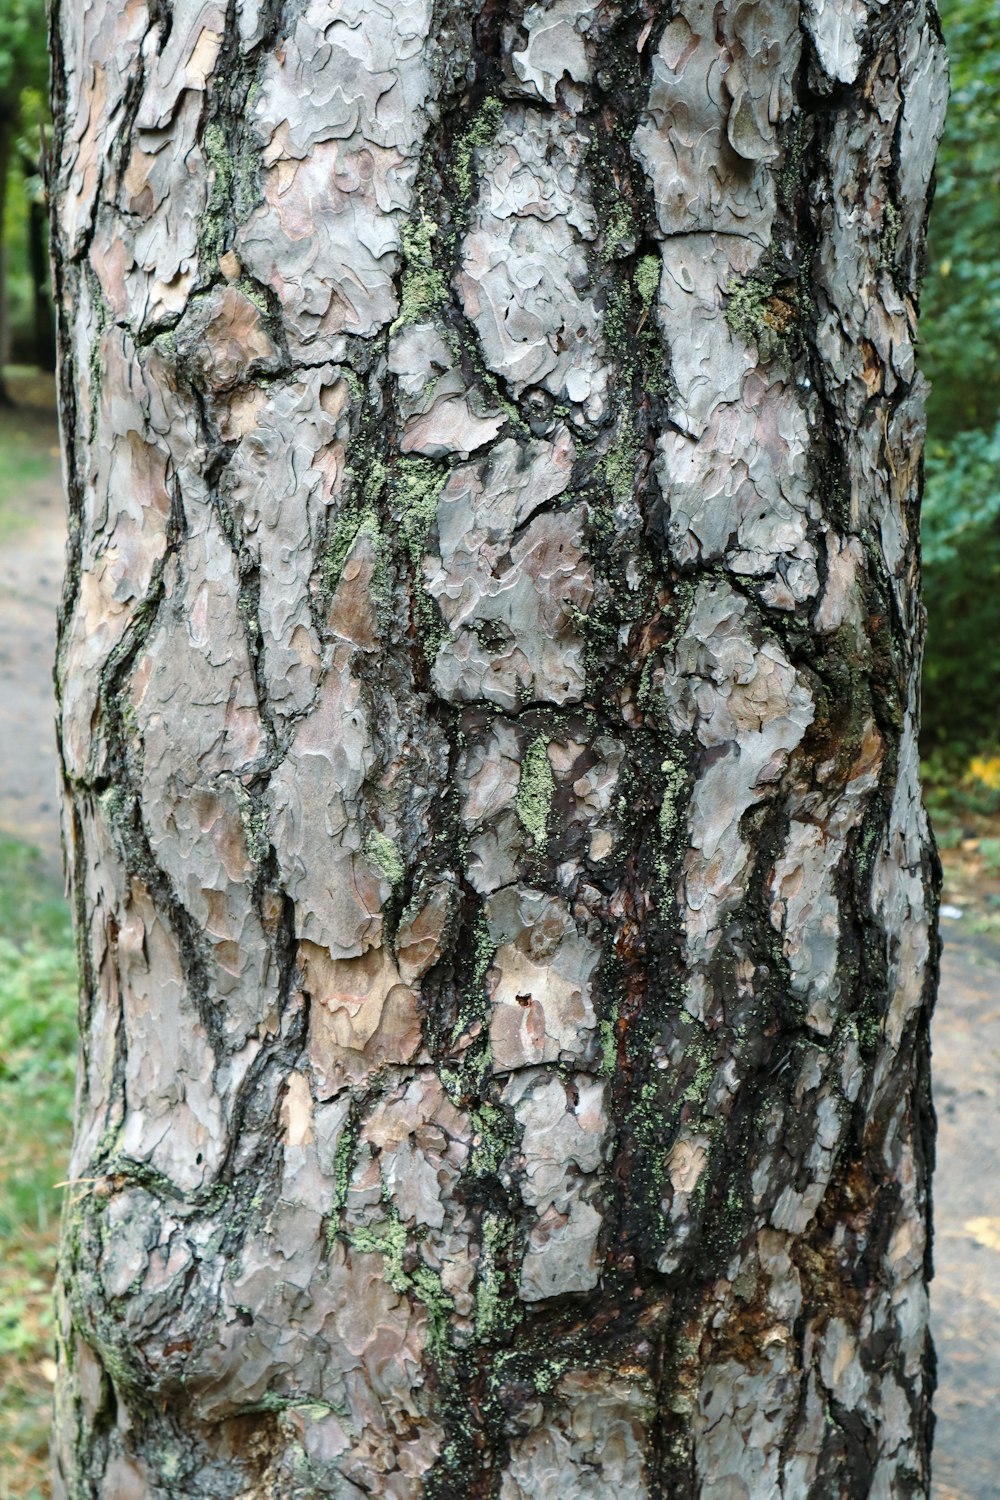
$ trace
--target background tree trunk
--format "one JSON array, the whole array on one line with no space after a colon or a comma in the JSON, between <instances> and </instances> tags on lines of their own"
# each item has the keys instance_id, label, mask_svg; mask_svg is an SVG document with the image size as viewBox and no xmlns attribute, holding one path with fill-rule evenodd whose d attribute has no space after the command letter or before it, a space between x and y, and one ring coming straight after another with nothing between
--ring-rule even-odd
<instances>
[{"instance_id":1,"label":"background tree trunk","mask_svg":"<svg viewBox=\"0 0 1000 1500\"><path fill-rule=\"evenodd\" d=\"M31 278L33 302L32 359L39 369L49 371L55 370L55 334L52 304L49 286L49 259L47 241L47 217L43 186L45 169L42 157L45 147L41 139L38 160L25 153L21 154L21 168L26 187L28 217L27 228L28 267ZM40 185L33 190L31 186L32 178Z\"/></svg>"},{"instance_id":2,"label":"background tree trunk","mask_svg":"<svg viewBox=\"0 0 1000 1500\"><path fill-rule=\"evenodd\" d=\"M6 371L10 361L10 328L7 279L8 257L6 226L6 214L8 183L13 155L13 144L18 112L16 101L0 96L0 406L9 407L13 405L6 381Z\"/></svg>"},{"instance_id":3,"label":"background tree trunk","mask_svg":"<svg viewBox=\"0 0 1000 1500\"><path fill-rule=\"evenodd\" d=\"M59 653L66 829L83 969L79 1111L65 1232L56 1463L61 1494L78 1496L683 1497L926 1497L933 1360L926 1332L931 1117L926 1028L935 975L934 860L919 799L916 730L921 621L916 569L923 387L914 367L915 285L947 78L936 19L920 0L859 3L512 4L134 0L120 6L55 4L55 282L72 536Z\"/></svg>"}]
</instances>

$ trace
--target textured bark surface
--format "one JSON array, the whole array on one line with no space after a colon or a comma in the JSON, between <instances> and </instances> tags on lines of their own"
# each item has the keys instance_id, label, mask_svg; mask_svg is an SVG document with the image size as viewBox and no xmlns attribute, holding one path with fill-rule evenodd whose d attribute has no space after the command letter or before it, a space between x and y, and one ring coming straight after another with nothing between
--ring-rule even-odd
<instances>
[{"instance_id":1,"label":"textured bark surface","mask_svg":"<svg viewBox=\"0 0 1000 1500\"><path fill-rule=\"evenodd\" d=\"M67 1211L56 1455L59 1494L80 1497L425 1497L913 1500L926 1495L933 1360L926 1333L930 1157L927 1021L935 974L934 867L917 783L918 513L923 388L914 367L914 295L947 75L936 20L922 0L499 4L420 0L57 0L53 22L59 176L54 237L71 541L59 656L66 823L84 974L74 1200Z\"/></svg>"}]
</instances>

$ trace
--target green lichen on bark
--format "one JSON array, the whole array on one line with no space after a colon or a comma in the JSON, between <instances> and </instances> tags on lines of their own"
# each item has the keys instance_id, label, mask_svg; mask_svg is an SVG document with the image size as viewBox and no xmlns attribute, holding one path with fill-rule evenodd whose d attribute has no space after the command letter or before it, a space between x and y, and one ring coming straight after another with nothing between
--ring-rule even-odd
<instances>
[{"instance_id":1,"label":"green lichen on bark","mask_svg":"<svg viewBox=\"0 0 1000 1500\"><path fill-rule=\"evenodd\" d=\"M629 204L619 196L613 203L603 228L603 238L601 252L601 258L608 263L631 251L635 238L635 221L633 212Z\"/></svg>"},{"instance_id":2,"label":"green lichen on bark","mask_svg":"<svg viewBox=\"0 0 1000 1500\"><path fill-rule=\"evenodd\" d=\"M400 1218L394 1204L390 1202L385 1205L387 1213L385 1218L373 1224L356 1228L347 1235L348 1244L358 1252L377 1254L382 1258L386 1282L398 1293L413 1296L426 1310L428 1321L428 1348L433 1359L440 1360L448 1348L449 1319L454 1307L453 1301L443 1289L439 1274L418 1259L411 1265L410 1233Z\"/></svg>"},{"instance_id":3,"label":"green lichen on bark","mask_svg":"<svg viewBox=\"0 0 1000 1500\"><path fill-rule=\"evenodd\" d=\"M618 432L613 444L602 462L602 468L613 499L617 504L624 504L633 496L635 484L635 469L639 453L639 442L631 412L623 410L620 417ZM603 517L603 527L607 534L613 530L613 518Z\"/></svg>"},{"instance_id":4,"label":"green lichen on bark","mask_svg":"<svg viewBox=\"0 0 1000 1500\"><path fill-rule=\"evenodd\" d=\"M666 388L665 356L657 325L654 305L662 271L660 257L647 255L639 258L628 278L620 281L609 295L604 327L605 338L616 359L620 389L617 402L617 420L613 439L601 461L601 468L615 505L626 505L635 494L637 465L643 447L636 418L635 399L637 386L647 395L660 395ZM594 522L596 531L608 540L614 535L614 518L598 504Z\"/></svg>"},{"instance_id":5,"label":"green lichen on bark","mask_svg":"<svg viewBox=\"0 0 1000 1500\"><path fill-rule=\"evenodd\" d=\"M321 558L318 575L318 598L324 606L328 605L341 579L345 562L359 536L368 537L372 543L375 564L371 587L371 594L377 618L382 621L390 610L392 593L391 566L391 550L387 542L377 510L372 504L366 504L359 510L350 507L334 522ZM370 476L369 483L374 488L381 476Z\"/></svg>"},{"instance_id":6,"label":"green lichen on bark","mask_svg":"<svg viewBox=\"0 0 1000 1500\"><path fill-rule=\"evenodd\" d=\"M878 262L879 268L895 274L897 270L897 254L902 218L896 205L890 200L884 204L882 227L879 239Z\"/></svg>"},{"instance_id":7,"label":"green lichen on bark","mask_svg":"<svg viewBox=\"0 0 1000 1500\"><path fill-rule=\"evenodd\" d=\"M333 1190L329 1217L327 1221L327 1247L332 1245L340 1230L341 1217L347 1202L357 1152L360 1129L359 1109L354 1105L343 1125L335 1150L333 1168Z\"/></svg>"},{"instance_id":8,"label":"green lichen on bark","mask_svg":"<svg viewBox=\"0 0 1000 1500\"><path fill-rule=\"evenodd\" d=\"M555 780L548 754L548 741L543 734L531 741L524 755L516 798L517 815L526 831L532 838L536 851L543 852L547 842L552 799L555 788Z\"/></svg>"},{"instance_id":9,"label":"green lichen on bark","mask_svg":"<svg viewBox=\"0 0 1000 1500\"><path fill-rule=\"evenodd\" d=\"M206 261L217 263L225 248L226 224L232 207L234 176L233 164L225 128L217 121L213 121L206 127L203 138L204 152L210 171L210 188L206 211L199 238L201 255Z\"/></svg>"},{"instance_id":10,"label":"green lichen on bark","mask_svg":"<svg viewBox=\"0 0 1000 1500\"><path fill-rule=\"evenodd\" d=\"M435 265L433 247L438 234L438 224L420 209L416 218L405 226L402 233L403 249L403 271L401 281L400 310L392 330L422 320L447 301L448 289L444 273Z\"/></svg>"},{"instance_id":11,"label":"green lichen on bark","mask_svg":"<svg viewBox=\"0 0 1000 1500\"><path fill-rule=\"evenodd\" d=\"M745 279L731 278L726 285L726 320L732 330L747 342L756 345L762 360L788 360L801 346L803 321L811 315L812 300L807 283L807 266L796 272L784 271L766 261Z\"/></svg>"},{"instance_id":12,"label":"green lichen on bark","mask_svg":"<svg viewBox=\"0 0 1000 1500\"><path fill-rule=\"evenodd\" d=\"M672 878L677 862L678 832L684 807L683 796L689 781L689 772L686 764L668 759L662 763L661 770L664 775L664 783L657 819L657 827L659 846L656 857L656 866L669 908L673 903Z\"/></svg>"},{"instance_id":13,"label":"green lichen on bark","mask_svg":"<svg viewBox=\"0 0 1000 1500\"><path fill-rule=\"evenodd\" d=\"M494 139L503 115L503 103L499 98L491 97L485 100L470 124L455 143L452 164L452 172L460 200L464 202L470 198L473 186L473 156L476 151L489 145Z\"/></svg>"},{"instance_id":14,"label":"green lichen on bark","mask_svg":"<svg viewBox=\"0 0 1000 1500\"><path fill-rule=\"evenodd\" d=\"M517 1298L508 1285L509 1264L514 1241L514 1231L508 1215L488 1212L483 1217L480 1257L477 1271L475 1329L477 1339L486 1345L507 1334L521 1321L523 1314Z\"/></svg>"},{"instance_id":15,"label":"green lichen on bark","mask_svg":"<svg viewBox=\"0 0 1000 1500\"><path fill-rule=\"evenodd\" d=\"M402 538L413 562L417 563L422 556L428 534L436 519L438 500L448 477L447 467L427 457L399 458L391 471L391 489L399 514Z\"/></svg>"},{"instance_id":16,"label":"green lichen on bark","mask_svg":"<svg viewBox=\"0 0 1000 1500\"><path fill-rule=\"evenodd\" d=\"M378 829L372 829L367 836L364 847L365 856L375 869L381 872L394 888L400 886L406 876L406 865L396 844Z\"/></svg>"},{"instance_id":17,"label":"green lichen on bark","mask_svg":"<svg viewBox=\"0 0 1000 1500\"><path fill-rule=\"evenodd\" d=\"M418 458L398 458L391 471L389 488L393 510L398 521L400 540L407 556L415 583L411 595L414 617L426 660L433 663L441 643L446 638L447 630L435 603L425 589L422 568L424 554L430 533L436 521L438 501L448 477L448 468L432 459Z\"/></svg>"},{"instance_id":18,"label":"green lichen on bark","mask_svg":"<svg viewBox=\"0 0 1000 1500\"><path fill-rule=\"evenodd\" d=\"M617 1062L618 1047L614 1021L610 1019L602 1019L599 1023L599 1031L601 1043L601 1050L600 1073L605 1076L610 1076L614 1072Z\"/></svg>"},{"instance_id":19,"label":"green lichen on bark","mask_svg":"<svg viewBox=\"0 0 1000 1500\"><path fill-rule=\"evenodd\" d=\"M640 258L637 264L634 276L635 284L641 305L647 314L651 308L659 286L662 273L662 268L659 256L646 255Z\"/></svg>"}]
</instances>

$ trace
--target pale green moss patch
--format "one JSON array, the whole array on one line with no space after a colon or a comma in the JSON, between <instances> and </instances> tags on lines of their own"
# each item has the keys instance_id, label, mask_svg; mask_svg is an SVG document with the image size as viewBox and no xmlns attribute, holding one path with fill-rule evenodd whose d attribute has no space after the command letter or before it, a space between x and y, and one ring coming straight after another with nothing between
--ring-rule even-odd
<instances>
[{"instance_id":1,"label":"pale green moss patch","mask_svg":"<svg viewBox=\"0 0 1000 1500\"><path fill-rule=\"evenodd\" d=\"M382 1258L386 1282L399 1294L412 1296L425 1307L428 1318L428 1346L433 1358L440 1359L446 1349L449 1316L454 1310L453 1300L443 1289L439 1275L423 1262L418 1262L411 1271L406 1268L408 1233L394 1206L386 1204L387 1217L374 1225L358 1227L348 1237L351 1247L361 1253L376 1253Z\"/></svg>"},{"instance_id":2,"label":"pale green moss patch","mask_svg":"<svg viewBox=\"0 0 1000 1500\"><path fill-rule=\"evenodd\" d=\"M601 1042L601 1061L599 1070L602 1076L610 1076L615 1070L617 1059L617 1044L614 1025L610 1019L602 1019L599 1024L599 1031Z\"/></svg>"},{"instance_id":3,"label":"pale green moss patch","mask_svg":"<svg viewBox=\"0 0 1000 1500\"><path fill-rule=\"evenodd\" d=\"M448 477L448 470L434 460L423 458L405 458L398 461L393 470L393 491L399 512L402 536L414 565L419 566L427 536L436 519L438 501Z\"/></svg>"},{"instance_id":4,"label":"pale green moss patch","mask_svg":"<svg viewBox=\"0 0 1000 1500\"><path fill-rule=\"evenodd\" d=\"M545 1361L534 1371L533 1382L536 1392L543 1394L552 1388L570 1367L571 1361L567 1358L561 1357Z\"/></svg>"},{"instance_id":5,"label":"pale green moss patch","mask_svg":"<svg viewBox=\"0 0 1000 1500\"><path fill-rule=\"evenodd\" d=\"M270 316L271 310L267 295L260 285L247 277L243 277L237 283L238 290L266 317Z\"/></svg>"},{"instance_id":6,"label":"pale green moss patch","mask_svg":"<svg viewBox=\"0 0 1000 1500\"><path fill-rule=\"evenodd\" d=\"M488 1177L497 1173L513 1143L513 1135L510 1117L494 1105L484 1101L472 1115L475 1132L469 1167L469 1177Z\"/></svg>"},{"instance_id":7,"label":"pale green moss patch","mask_svg":"<svg viewBox=\"0 0 1000 1500\"><path fill-rule=\"evenodd\" d=\"M659 850L656 859L657 873L662 885L669 888L673 861L671 849L684 806L684 796L687 786L687 771L684 765L668 759L662 763L661 768L665 776L664 787L658 817Z\"/></svg>"},{"instance_id":8,"label":"pale green moss patch","mask_svg":"<svg viewBox=\"0 0 1000 1500\"><path fill-rule=\"evenodd\" d=\"M680 813L680 797L687 780L686 768L667 759L661 764L661 769L665 774L665 782L658 820L658 825L661 838L665 842L669 840L675 831Z\"/></svg>"},{"instance_id":9,"label":"pale green moss patch","mask_svg":"<svg viewBox=\"0 0 1000 1500\"><path fill-rule=\"evenodd\" d=\"M415 575L415 586L413 592L415 623L421 638L426 659L432 664L448 631L436 606L424 587L422 572L422 561L429 533L436 520L438 501L448 477L448 469L441 464L427 458L405 458L397 461L392 472L392 489L402 540Z\"/></svg>"},{"instance_id":10,"label":"pale green moss patch","mask_svg":"<svg viewBox=\"0 0 1000 1500\"><path fill-rule=\"evenodd\" d=\"M516 798L516 809L522 825L532 838L536 851L543 851L547 843L551 803L555 788L555 781L548 755L548 743L543 735L538 735L529 746L523 760Z\"/></svg>"},{"instance_id":11,"label":"pale green moss patch","mask_svg":"<svg viewBox=\"0 0 1000 1500\"><path fill-rule=\"evenodd\" d=\"M391 549L383 531L377 511L371 502L359 510L352 508L337 519L329 533L321 565L320 578L320 599L326 603L331 599L340 581L346 561L359 536L366 536L371 540L374 557L374 565L370 591L377 619L383 623L391 610L392 588L391 565ZM384 477L384 470L373 482L380 483Z\"/></svg>"},{"instance_id":12,"label":"pale green moss patch","mask_svg":"<svg viewBox=\"0 0 1000 1500\"><path fill-rule=\"evenodd\" d=\"M485 101L469 126L456 143L452 169L456 184L462 199L468 199L472 193L473 179L472 158L475 151L488 145L494 140L503 117L503 105L501 100L491 97Z\"/></svg>"},{"instance_id":13,"label":"pale green moss patch","mask_svg":"<svg viewBox=\"0 0 1000 1500\"><path fill-rule=\"evenodd\" d=\"M406 871L405 863L398 848L387 836L377 829L372 829L365 842L364 849L365 856L371 865L388 880L394 888L403 882Z\"/></svg>"},{"instance_id":14,"label":"pale green moss patch","mask_svg":"<svg viewBox=\"0 0 1000 1500\"><path fill-rule=\"evenodd\" d=\"M715 1072L715 1063L710 1053L706 1051L699 1059L694 1077L681 1096L683 1101L704 1107Z\"/></svg>"},{"instance_id":15,"label":"pale green moss patch","mask_svg":"<svg viewBox=\"0 0 1000 1500\"><path fill-rule=\"evenodd\" d=\"M517 1300L504 1294L504 1263L509 1257L513 1242L514 1232L510 1218L488 1211L483 1217L481 1246L476 1288L475 1330L477 1338L483 1341L492 1340L497 1334L507 1330L519 1320L520 1313Z\"/></svg>"},{"instance_id":16,"label":"pale green moss patch","mask_svg":"<svg viewBox=\"0 0 1000 1500\"><path fill-rule=\"evenodd\" d=\"M402 277L400 309L392 329L420 321L447 301L448 289L444 275L433 262L433 244L438 232L438 224L421 210L416 220L406 225L402 233L404 268Z\"/></svg>"},{"instance_id":17,"label":"pale green moss patch","mask_svg":"<svg viewBox=\"0 0 1000 1500\"><path fill-rule=\"evenodd\" d=\"M641 258L637 265L634 276L635 286L644 309L650 309L659 288L661 273L661 264L660 257L656 255L649 255Z\"/></svg>"},{"instance_id":18,"label":"pale green moss patch","mask_svg":"<svg viewBox=\"0 0 1000 1500\"><path fill-rule=\"evenodd\" d=\"M266 809L254 799L240 781L234 778L230 784L235 797L239 814L243 828L248 856L258 866L265 860L270 849L270 838L269 823Z\"/></svg>"},{"instance_id":19,"label":"pale green moss patch","mask_svg":"<svg viewBox=\"0 0 1000 1500\"><path fill-rule=\"evenodd\" d=\"M726 284L727 303L726 319L731 329L748 343L755 344L762 360L778 359L786 355L796 337L800 320L809 310L809 300L799 284L765 265L742 281L732 277Z\"/></svg>"},{"instance_id":20,"label":"pale green moss patch","mask_svg":"<svg viewBox=\"0 0 1000 1500\"><path fill-rule=\"evenodd\" d=\"M243 223L260 198L258 176L259 152L243 140L234 150L221 124L216 120L209 123L202 136L202 146L210 171L210 184L208 198L199 233L199 255L209 268L215 266L226 248L226 232L231 218Z\"/></svg>"},{"instance_id":21,"label":"pale green moss patch","mask_svg":"<svg viewBox=\"0 0 1000 1500\"><path fill-rule=\"evenodd\" d=\"M218 122L213 121L205 129L202 140L204 153L210 168L210 187L199 239L199 248L202 259L217 262L224 249L224 229L225 217L233 196L234 171L225 132Z\"/></svg>"},{"instance_id":22,"label":"pale green moss patch","mask_svg":"<svg viewBox=\"0 0 1000 1500\"><path fill-rule=\"evenodd\" d=\"M627 405L623 405L619 412L618 428L614 442L602 461L601 467L615 503L619 505L626 504L634 495L636 466L639 455L639 442L633 414ZM609 526L613 529L613 521L608 517Z\"/></svg>"},{"instance_id":23,"label":"pale green moss patch","mask_svg":"<svg viewBox=\"0 0 1000 1500\"><path fill-rule=\"evenodd\" d=\"M878 269L890 270L894 268L901 226L901 215L893 202L887 200L883 209L883 221L878 250Z\"/></svg>"},{"instance_id":24,"label":"pale green moss patch","mask_svg":"<svg viewBox=\"0 0 1000 1500\"><path fill-rule=\"evenodd\" d=\"M609 262L628 252L634 247L635 235L634 220L631 207L623 197L617 197L613 203L604 225L603 242L601 257L605 262Z\"/></svg>"},{"instance_id":25,"label":"pale green moss patch","mask_svg":"<svg viewBox=\"0 0 1000 1500\"><path fill-rule=\"evenodd\" d=\"M452 1045L479 1020L483 1018L486 1008L486 996L484 986L485 978L497 948L490 935L485 916L480 912L471 936L473 955L473 965L467 993L460 1007L451 1035ZM486 1055L489 1061L489 1048Z\"/></svg>"}]
</instances>

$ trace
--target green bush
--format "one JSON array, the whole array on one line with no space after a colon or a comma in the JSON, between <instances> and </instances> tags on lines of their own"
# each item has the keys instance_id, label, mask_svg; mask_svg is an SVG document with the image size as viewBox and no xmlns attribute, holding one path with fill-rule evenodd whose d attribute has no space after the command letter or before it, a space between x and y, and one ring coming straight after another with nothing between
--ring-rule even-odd
<instances>
[{"instance_id":1,"label":"green bush","mask_svg":"<svg viewBox=\"0 0 1000 1500\"><path fill-rule=\"evenodd\" d=\"M979 854L988 873L993 874L1000 873L1000 838L982 838L979 845Z\"/></svg>"},{"instance_id":2,"label":"green bush","mask_svg":"<svg viewBox=\"0 0 1000 1500\"><path fill-rule=\"evenodd\" d=\"M51 1391L52 1323L51 1291L63 1189L56 1186L66 1175L72 1111L77 987L75 955L67 903L40 870L32 851L14 841L0 839L0 1262L4 1290L0 1302L0 1495L29 1498L44 1495Z\"/></svg>"},{"instance_id":3,"label":"green bush","mask_svg":"<svg viewBox=\"0 0 1000 1500\"><path fill-rule=\"evenodd\" d=\"M946 755L957 773L976 752L997 743L1000 734L1000 528L993 521L929 536L929 545L940 544L947 552L925 565L924 598L928 616L927 638L923 685L923 753Z\"/></svg>"},{"instance_id":4,"label":"green bush","mask_svg":"<svg viewBox=\"0 0 1000 1500\"><path fill-rule=\"evenodd\" d=\"M937 185L928 241L928 272L921 300L922 365L932 381L923 518L924 597L929 614L923 698L924 754L949 759L953 770L978 752L1000 743L1000 349L1000 0L943 0L942 17L951 60L952 98L937 166Z\"/></svg>"}]
</instances>

